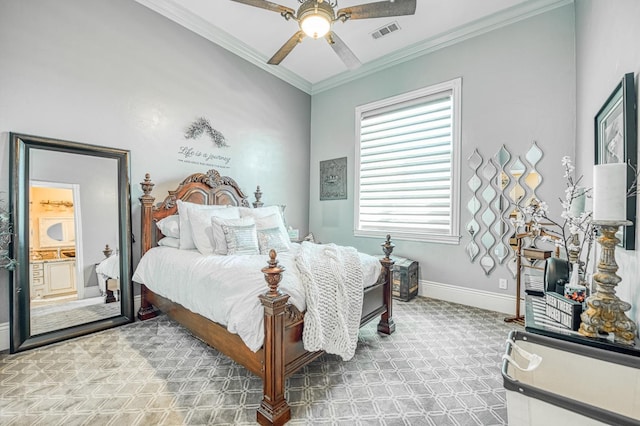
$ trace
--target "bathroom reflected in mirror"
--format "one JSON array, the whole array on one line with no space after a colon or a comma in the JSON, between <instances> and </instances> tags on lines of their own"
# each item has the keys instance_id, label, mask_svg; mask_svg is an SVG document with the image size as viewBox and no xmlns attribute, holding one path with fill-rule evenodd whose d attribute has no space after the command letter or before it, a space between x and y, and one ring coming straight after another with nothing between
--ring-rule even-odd
<instances>
[{"instance_id":1,"label":"bathroom reflected in mirror","mask_svg":"<svg viewBox=\"0 0 640 426\"><path fill-rule=\"evenodd\" d=\"M130 234L129 176L128 151L24 135L12 134L12 192L11 196L16 236L13 246L13 255L18 259L18 266L12 278L11 325L11 351L16 352L133 321L133 304L130 280ZM105 243L115 248L112 261L116 261L108 277L100 274L98 268L106 260L103 251ZM109 298L109 281L117 294L117 298Z\"/></svg>"},{"instance_id":2,"label":"bathroom reflected in mirror","mask_svg":"<svg viewBox=\"0 0 640 426\"><path fill-rule=\"evenodd\" d=\"M60 248L75 247L75 222L74 217L50 217L44 216L39 218L38 240L40 248Z\"/></svg>"}]
</instances>

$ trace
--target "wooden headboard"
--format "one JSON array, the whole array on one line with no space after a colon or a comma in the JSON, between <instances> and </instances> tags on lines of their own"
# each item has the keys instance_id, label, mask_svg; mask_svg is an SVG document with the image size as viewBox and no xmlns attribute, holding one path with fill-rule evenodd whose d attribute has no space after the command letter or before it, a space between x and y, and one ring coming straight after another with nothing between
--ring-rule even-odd
<instances>
[{"instance_id":1,"label":"wooden headboard","mask_svg":"<svg viewBox=\"0 0 640 426\"><path fill-rule=\"evenodd\" d=\"M144 195L140 197L142 208L141 216L142 254L154 246L161 235L155 223L168 216L178 214L177 205L177 200L208 205L225 205L249 207L249 203L246 196L239 187L235 180L229 177L220 175L218 171L212 169L204 173L196 173L189 176L181 182L175 190L170 190L168 196L161 202L154 205L155 198L150 194L155 184L151 181L149 172L145 175L145 179L141 184Z\"/></svg>"}]
</instances>

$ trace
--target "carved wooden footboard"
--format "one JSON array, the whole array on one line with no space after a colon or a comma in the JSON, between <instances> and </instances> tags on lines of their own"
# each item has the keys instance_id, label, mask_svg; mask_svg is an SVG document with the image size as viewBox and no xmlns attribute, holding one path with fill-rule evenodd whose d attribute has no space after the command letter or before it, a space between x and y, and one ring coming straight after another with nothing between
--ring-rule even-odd
<instances>
[{"instance_id":1,"label":"carved wooden footboard","mask_svg":"<svg viewBox=\"0 0 640 426\"><path fill-rule=\"evenodd\" d=\"M229 333L225 327L187 309L155 293L141 284L142 304L137 316L142 320L156 316L158 311L162 311L191 331L196 336L261 378L263 382L263 398L257 413L258 423L265 425L282 425L291 418L291 410L284 396L286 378L321 355L323 351L309 352L303 348L302 333L304 325L304 314L288 303L289 295L282 293L278 287L284 270L278 264L276 252L271 250L267 265L262 269L267 285L267 291L259 297L264 308L264 319L265 335L263 347L256 352L251 351L238 335ZM142 255L154 246L161 235L155 224L160 219L177 213L177 200L206 204L224 204L248 207L248 201L233 179L221 176L214 169L204 174L200 173L189 176L159 204L154 205L155 198L150 195L153 185L148 174L141 184L144 194L140 199L142 204ZM378 331L390 335L395 329L392 314L392 277L390 272L394 262L389 257L393 248L388 235L383 247L386 257L381 260L382 268L381 276L376 284L365 289L361 326L379 316Z\"/></svg>"}]
</instances>

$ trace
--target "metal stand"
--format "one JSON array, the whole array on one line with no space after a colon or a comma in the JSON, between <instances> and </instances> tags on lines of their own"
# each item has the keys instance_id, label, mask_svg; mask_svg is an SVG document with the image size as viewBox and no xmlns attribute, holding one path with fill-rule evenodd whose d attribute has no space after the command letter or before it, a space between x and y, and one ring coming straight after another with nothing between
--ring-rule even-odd
<instances>
[{"instance_id":1,"label":"metal stand","mask_svg":"<svg viewBox=\"0 0 640 426\"><path fill-rule=\"evenodd\" d=\"M505 317L504 321L509 323L514 322L523 325L524 323L524 316L520 315L521 295L521 268L522 264L521 260L522 256L522 237L517 236L516 257L516 297L515 316L506 318Z\"/></svg>"},{"instance_id":2,"label":"metal stand","mask_svg":"<svg viewBox=\"0 0 640 426\"><path fill-rule=\"evenodd\" d=\"M581 314L581 325L578 333L588 337L599 337L603 333L614 333L614 342L630 345L635 345L636 326L635 322L628 318L624 312L631 309L631 305L619 299L615 294L615 286L622 280L616 273L618 266L615 260L615 246L621 241L616 238L615 234L621 225L626 226L630 225L631 221L594 221L594 225L603 233L598 240L602 248L600 259L598 265L598 271L593 277L596 287L596 291L587 300L588 309Z\"/></svg>"},{"instance_id":3,"label":"metal stand","mask_svg":"<svg viewBox=\"0 0 640 426\"><path fill-rule=\"evenodd\" d=\"M549 258L552 253L550 250L544 250L533 247L523 247L523 238L530 237L534 234L529 233L517 234L516 237L517 242L516 249L516 297L515 316L505 318L504 321L509 323L513 322L524 325L525 317L520 314L521 300L521 290L522 286L521 281L522 269L525 268L544 270L544 268L536 267L535 262ZM522 257L528 259L529 264L522 265Z\"/></svg>"}]
</instances>

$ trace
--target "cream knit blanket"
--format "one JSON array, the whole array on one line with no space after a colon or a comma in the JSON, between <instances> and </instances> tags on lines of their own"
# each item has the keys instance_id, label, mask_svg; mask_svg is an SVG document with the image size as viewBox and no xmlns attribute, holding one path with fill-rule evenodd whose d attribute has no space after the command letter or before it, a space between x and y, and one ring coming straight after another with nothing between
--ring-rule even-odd
<instances>
[{"instance_id":1,"label":"cream knit blanket","mask_svg":"<svg viewBox=\"0 0 640 426\"><path fill-rule=\"evenodd\" d=\"M306 350L311 351L323 350L328 353L339 355L345 360L351 359L355 353L363 303L363 272L358 253L353 247L344 247L333 244L320 245L307 242L303 242L299 253L295 260L305 292L307 310L305 316L303 343Z\"/></svg>"}]
</instances>

